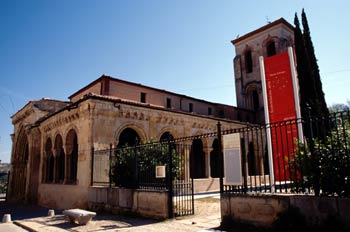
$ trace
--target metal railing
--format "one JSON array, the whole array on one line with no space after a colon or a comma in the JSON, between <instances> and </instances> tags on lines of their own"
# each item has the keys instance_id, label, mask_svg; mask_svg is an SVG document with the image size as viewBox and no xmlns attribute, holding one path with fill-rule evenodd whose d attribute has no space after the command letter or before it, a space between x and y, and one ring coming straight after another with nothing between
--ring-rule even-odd
<instances>
[{"instance_id":1,"label":"metal railing","mask_svg":"<svg viewBox=\"0 0 350 232\"><path fill-rule=\"evenodd\" d=\"M330 114L329 118L314 118L291 120L260 126L247 127L242 129L223 131L222 135L235 134L239 134L240 140L240 149L242 161L242 183L234 185L224 185L224 192L240 193L257 192L292 193L311 194L329 196L350 196L350 154L349 150L350 146L350 113L348 111ZM268 136L271 136L271 147L268 146Z\"/></svg>"},{"instance_id":2,"label":"metal railing","mask_svg":"<svg viewBox=\"0 0 350 232\"><path fill-rule=\"evenodd\" d=\"M218 124L218 131L210 133L175 139L165 142L152 143L130 147L113 148L97 151L92 150L92 172L91 181L92 185L115 186L144 189L174 190L174 181L189 181L193 178L208 178L207 174L222 175L222 159L211 159L211 153L225 157L225 146L219 146L215 149L204 147L206 162L196 157L195 147L196 141L210 138L210 140L225 141L225 136L235 134L238 139L238 150L240 155L241 177L241 183L230 184L223 178L222 192L231 193L264 192L312 194L319 195L350 196L350 111L330 114L328 118L313 118L289 120L265 125L252 125L242 128L221 131L220 124ZM156 170L164 170L166 175L156 175ZM226 167L230 170L231 164L226 161ZM201 164L206 167L197 169ZM272 141L269 146L269 136Z\"/></svg>"}]
</instances>

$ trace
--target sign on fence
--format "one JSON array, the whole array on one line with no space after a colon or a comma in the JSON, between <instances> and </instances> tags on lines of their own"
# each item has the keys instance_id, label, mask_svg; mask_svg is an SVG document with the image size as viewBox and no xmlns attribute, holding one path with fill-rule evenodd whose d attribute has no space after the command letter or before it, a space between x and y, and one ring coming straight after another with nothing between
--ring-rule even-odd
<instances>
[{"instance_id":1,"label":"sign on fence","mask_svg":"<svg viewBox=\"0 0 350 232\"><path fill-rule=\"evenodd\" d=\"M225 184L228 185L242 185L243 180L242 177L242 169L241 156L240 139L240 135L241 134L238 133L234 134L223 135L224 161L224 168Z\"/></svg>"}]
</instances>

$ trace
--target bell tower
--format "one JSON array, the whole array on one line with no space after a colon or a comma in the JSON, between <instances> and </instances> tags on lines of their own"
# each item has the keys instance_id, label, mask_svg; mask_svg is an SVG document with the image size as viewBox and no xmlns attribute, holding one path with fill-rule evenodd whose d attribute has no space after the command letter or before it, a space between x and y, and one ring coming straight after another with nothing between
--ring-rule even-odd
<instances>
[{"instance_id":1,"label":"bell tower","mask_svg":"<svg viewBox=\"0 0 350 232\"><path fill-rule=\"evenodd\" d=\"M261 80L259 62L259 56L268 57L286 51L289 46L294 47L294 27L284 19L281 18L277 20L233 40L231 42L235 47L235 51L236 55L233 60L236 93L237 105L240 108L254 111L255 119L247 120L256 123L265 123Z\"/></svg>"}]
</instances>

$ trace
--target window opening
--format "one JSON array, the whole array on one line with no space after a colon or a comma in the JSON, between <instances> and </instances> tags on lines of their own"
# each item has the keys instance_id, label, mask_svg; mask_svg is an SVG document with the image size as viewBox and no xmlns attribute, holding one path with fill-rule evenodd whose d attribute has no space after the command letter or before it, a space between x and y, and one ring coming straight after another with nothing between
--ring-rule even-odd
<instances>
[{"instance_id":1,"label":"window opening","mask_svg":"<svg viewBox=\"0 0 350 232\"><path fill-rule=\"evenodd\" d=\"M246 73L251 73L253 70L253 68L252 55L250 50L249 50L245 52L245 61L246 69Z\"/></svg>"},{"instance_id":2,"label":"window opening","mask_svg":"<svg viewBox=\"0 0 350 232\"><path fill-rule=\"evenodd\" d=\"M146 93L142 92L141 91L140 99L141 103L146 103Z\"/></svg>"},{"instance_id":3,"label":"window opening","mask_svg":"<svg viewBox=\"0 0 350 232\"><path fill-rule=\"evenodd\" d=\"M272 41L268 43L267 46L267 55L268 57L272 56L276 54L275 42L273 41Z\"/></svg>"}]
</instances>

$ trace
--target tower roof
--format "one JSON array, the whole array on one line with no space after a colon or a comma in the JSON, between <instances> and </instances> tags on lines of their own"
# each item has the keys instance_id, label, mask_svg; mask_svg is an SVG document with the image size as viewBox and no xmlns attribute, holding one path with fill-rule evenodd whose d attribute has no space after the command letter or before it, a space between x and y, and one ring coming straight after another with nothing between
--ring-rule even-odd
<instances>
[{"instance_id":1,"label":"tower roof","mask_svg":"<svg viewBox=\"0 0 350 232\"><path fill-rule=\"evenodd\" d=\"M279 24L282 24L288 27L289 29L294 30L294 26L293 26L283 18L281 18L277 20L259 28L233 40L230 42L234 45L241 41L245 39L253 36L254 35L266 30Z\"/></svg>"}]
</instances>

